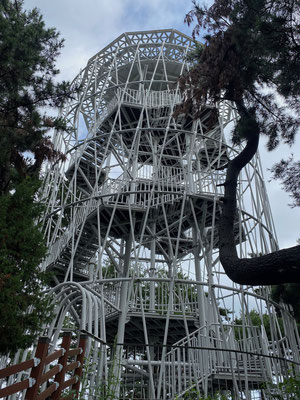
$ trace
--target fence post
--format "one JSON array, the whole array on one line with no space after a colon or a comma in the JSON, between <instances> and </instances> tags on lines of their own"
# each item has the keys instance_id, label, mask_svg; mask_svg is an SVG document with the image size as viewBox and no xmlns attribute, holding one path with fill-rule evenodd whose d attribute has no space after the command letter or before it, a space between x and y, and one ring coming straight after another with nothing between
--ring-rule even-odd
<instances>
[{"instance_id":1,"label":"fence post","mask_svg":"<svg viewBox=\"0 0 300 400\"><path fill-rule=\"evenodd\" d=\"M40 384L40 380L43 373L44 367L44 361L48 353L48 348L50 340L48 337L40 337L38 343L35 355L35 357L40 359L40 363L35 367L32 368L30 377L34 379L35 379L35 383L32 387L28 389L26 393L25 400L33 400L37 398L39 388Z\"/></svg>"},{"instance_id":2,"label":"fence post","mask_svg":"<svg viewBox=\"0 0 300 400\"><path fill-rule=\"evenodd\" d=\"M82 351L77 357L77 361L81 362L80 363L79 367L76 368L74 374L75 376L81 377L83 368L83 364L85 353L87 343L88 335L82 334L80 336L79 345L78 347L82 349ZM76 394L76 398L78 397L80 386L80 379L77 379L79 380L74 384L72 386L72 390L74 390Z\"/></svg>"},{"instance_id":3,"label":"fence post","mask_svg":"<svg viewBox=\"0 0 300 400\"><path fill-rule=\"evenodd\" d=\"M63 355L59 358L58 363L62 365L62 369L59 373L55 375L54 380L54 381L58 383L59 385L56 391L51 395L50 399L52 400L56 400L60 399L60 397L62 390L62 385L64 381L67 364L68 357L71 340L72 333L70 332L64 332L63 335L63 340L61 346L65 351Z\"/></svg>"}]
</instances>

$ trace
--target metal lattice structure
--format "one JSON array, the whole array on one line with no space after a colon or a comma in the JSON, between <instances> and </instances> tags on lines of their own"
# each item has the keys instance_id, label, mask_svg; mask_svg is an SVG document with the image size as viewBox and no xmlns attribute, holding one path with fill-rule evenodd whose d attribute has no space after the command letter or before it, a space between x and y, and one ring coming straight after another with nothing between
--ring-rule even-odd
<instances>
[{"instance_id":1,"label":"metal lattice structure","mask_svg":"<svg viewBox=\"0 0 300 400\"><path fill-rule=\"evenodd\" d=\"M174 118L174 108L183 101L177 82L179 76L188 70L187 53L195 47L192 39L175 30L124 33L92 58L73 82L81 87L78 96L61 111L71 127L68 134L55 133L55 147L67 154L67 161L47 166L43 197L47 205L44 227L49 253L43 267L53 272L53 290L58 301L55 322L46 330L54 345L67 318L72 327L90 335L90 363L87 374L88 384L84 391L86 398L170 399L222 393L237 399L269 398L261 383L280 381L287 373L287 363L273 357L298 362L299 339L295 323L286 306L275 304L270 298L270 288L253 288L233 284L226 276L219 262L217 229L225 172L220 168L240 150L225 142L226 129L235 123L236 113L229 103L219 103L219 120L212 128L206 124L213 108L204 104L198 120L183 114ZM241 173L238 189L238 209L235 222L236 244L242 257L274 251L277 247L272 218L261 170L259 155Z\"/></svg>"}]
</instances>

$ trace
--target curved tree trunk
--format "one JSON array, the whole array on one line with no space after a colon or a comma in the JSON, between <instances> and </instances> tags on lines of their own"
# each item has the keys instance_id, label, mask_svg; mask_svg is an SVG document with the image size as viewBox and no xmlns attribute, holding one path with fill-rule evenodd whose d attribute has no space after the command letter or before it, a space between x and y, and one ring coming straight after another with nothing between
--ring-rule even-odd
<instances>
[{"instance_id":1,"label":"curved tree trunk","mask_svg":"<svg viewBox=\"0 0 300 400\"><path fill-rule=\"evenodd\" d=\"M229 278L235 282L240 284L251 285L269 285L296 282L300 282L300 246L297 246L281 250L265 255L252 258L239 258L237 253L234 232L234 223L236 208L236 201L238 177L240 172L252 158L255 154L257 150L259 141L259 127L257 123L251 123L252 130L249 134L246 145L242 152L228 163L225 185L225 192L223 200L222 213L219 224L219 242L220 260L225 271ZM249 117L244 107L240 105L238 110L242 116Z\"/></svg>"}]
</instances>

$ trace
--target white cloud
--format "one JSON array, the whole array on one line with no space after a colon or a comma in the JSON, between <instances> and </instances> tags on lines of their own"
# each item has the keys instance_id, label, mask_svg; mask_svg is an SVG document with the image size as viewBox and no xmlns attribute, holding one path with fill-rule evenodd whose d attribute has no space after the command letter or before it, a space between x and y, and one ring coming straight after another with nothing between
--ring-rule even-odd
<instances>
[{"instance_id":1,"label":"white cloud","mask_svg":"<svg viewBox=\"0 0 300 400\"><path fill-rule=\"evenodd\" d=\"M84 2L77 0L51 0L25 0L24 5L27 9L35 7L39 8L48 26L55 26L65 40L65 46L58 61L63 79L72 79L91 57L121 34L129 31L174 28L181 30L190 31L183 23L184 16L191 6L190 0L183 0L179 2L172 0L155 0L148 2L141 0L88 0Z\"/></svg>"}]
</instances>

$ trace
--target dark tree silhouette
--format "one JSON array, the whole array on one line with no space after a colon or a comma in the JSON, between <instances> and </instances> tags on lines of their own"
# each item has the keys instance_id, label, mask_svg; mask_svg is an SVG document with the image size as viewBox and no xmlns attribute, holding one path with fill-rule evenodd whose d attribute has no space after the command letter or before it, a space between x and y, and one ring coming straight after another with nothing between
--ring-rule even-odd
<instances>
[{"instance_id":1,"label":"dark tree silhouette","mask_svg":"<svg viewBox=\"0 0 300 400\"><path fill-rule=\"evenodd\" d=\"M58 72L55 62L63 43L55 29L47 29L37 9L27 12L22 9L23 2L19 0L0 0L0 338L0 354L29 346L39 333L43 324L49 320L51 312L49 300L43 293L45 282L45 275L39 271L39 265L46 252L43 238L39 228L38 221L42 211L41 205L36 202L36 193L41 183L40 172L43 161L47 159L64 158L64 155L54 149L48 134L50 128L65 129L65 122L59 118L54 118L41 111L42 107L59 107L72 94L68 82L56 83L54 79Z\"/></svg>"},{"instance_id":2,"label":"dark tree silhouette","mask_svg":"<svg viewBox=\"0 0 300 400\"><path fill-rule=\"evenodd\" d=\"M185 19L188 24L196 22L193 32L194 38L201 32L209 32L204 36L205 44L198 46L192 57L194 64L189 73L180 79L180 87L186 98L182 111L191 110L196 116L203 105L208 103L214 105L221 100L231 101L239 115L239 120L233 133L233 142L244 142L244 147L240 154L228 161L226 179L224 183L225 194L223 199L222 214L219 225L219 240L220 259L226 273L234 282L252 285L270 285L289 282L300 282L300 246L280 250L267 255L251 258L240 259L237 254L233 228L236 208L236 192L239 173L250 161L258 149L259 139L262 134L267 135L269 151L274 149L281 141L292 145L299 127L299 116L300 66L299 17L300 3L292 0L215 0L211 7L202 7L193 2L194 6ZM284 169L285 174L289 174L288 169Z\"/></svg>"}]
</instances>

